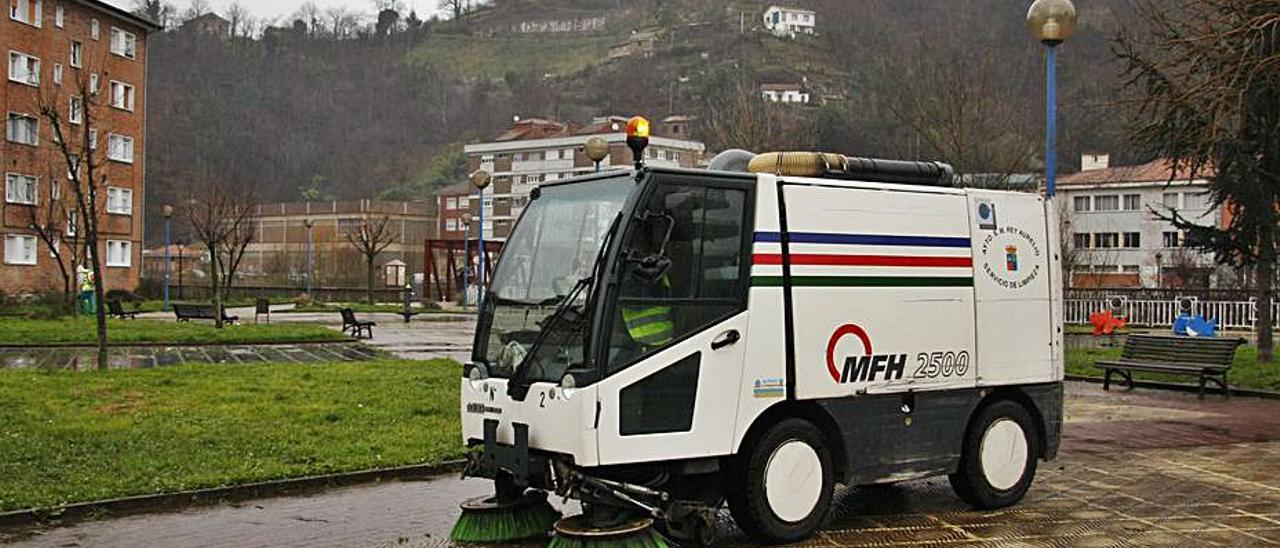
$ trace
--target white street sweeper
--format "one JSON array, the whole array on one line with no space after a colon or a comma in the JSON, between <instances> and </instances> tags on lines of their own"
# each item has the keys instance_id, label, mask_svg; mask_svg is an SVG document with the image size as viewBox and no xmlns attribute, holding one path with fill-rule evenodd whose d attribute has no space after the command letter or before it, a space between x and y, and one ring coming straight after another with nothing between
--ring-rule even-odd
<instances>
[{"instance_id":1,"label":"white street sweeper","mask_svg":"<svg viewBox=\"0 0 1280 548\"><path fill-rule=\"evenodd\" d=\"M584 515L559 520L553 545L584 545L621 536L628 545L662 545L661 535L643 532L650 523L674 538L709 542L718 509L726 502L740 529L763 543L797 541L814 533L830 508L835 484L864 485L946 475L959 498L980 509L998 508L1020 501L1035 476L1038 460L1055 458L1061 436L1063 371L1061 270L1054 209L1039 195L952 187L952 170L946 164L873 160L829 154L726 152L705 171L640 167L630 173L599 174L541 185L510 235L479 316L474 352L460 382L463 441L473 449L465 475L494 480L496 495L466 502L454 539L491 542L546 534L559 515L545 503L548 492L583 502ZM647 139L647 122L632 120L628 140L639 159Z\"/></svg>"}]
</instances>

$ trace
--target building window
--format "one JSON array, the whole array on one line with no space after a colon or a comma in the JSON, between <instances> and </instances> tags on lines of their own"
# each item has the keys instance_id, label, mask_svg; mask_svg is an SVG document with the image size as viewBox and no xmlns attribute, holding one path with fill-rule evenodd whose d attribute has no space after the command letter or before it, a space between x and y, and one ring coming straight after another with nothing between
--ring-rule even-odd
<instances>
[{"instance_id":1,"label":"building window","mask_svg":"<svg viewBox=\"0 0 1280 548\"><path fill-rule=\"evenodd\" d=\"M57 4L55 7L55 25L59 28L63 28L65 24L65 10L62 4Z\"/></svg>"},{"instance_id":2,"label":"building window","mask_svg":"<svg viewBox=\"0 0 1280 548\"><path fill-rule=\"evenodd\" d=\"M61 196L61 186L59 182L55 180L50 180L50 197L52 201L56 201L60 200Z\"/></svg>"},{"instance_id":3,"label":"building window","mask_svg":"<svg viewBox=\"0 0 1280 548\"><path fill-rule=\"evenodd\" d=\"M1179 209L1179 193L1173 192L1169 192L1162 195L1162 202L1165 207L1172 209Z\"/></svg>"},{"instance_id":4,"label":"building window","mask_svg":"<svg viewBox=\"0 0 1280 548\"><path fill-rule=\"evenodd\" d=\"M134 156L134 138L116 134L110 134L109 138L108 159L119 162L126 163L132 163Z\"/></svg>"},{"instance_id":5,"label":"building window","mask_svg":"<svg viewBox=\"0 0 1280 548\"><path fill-rule=\"evenodd\" d=\"M26 54L14 51L9 51L9 80L15 82L32 86L38 86L40 82L40 59Z\"/></svg>"},{"instance_id":6,"label":"building window","mask_svg":"<svg viewBox=\"0 0 1280 548\"><path fill-rule=\"evenodd\" d=\"M1209 194L1206 192L1193 192L1185 194L1185 204L1184 208L1188 210L1201 210L1208 209L1209 205Z\"/></svg>"},{"instance_id":7,"label":"building window","mask_svg":"<svg viewBox=\"0 0 1280 548\"><path fill-rule=\"evenodd\" d=\"M63 81L63 65L59 63L54 65L53 74L53 81L55 85L62 85Z\"/></svg>"},{"instance_id":8,"label":"building window","mask_svg":"<svg viewBox=\"0 0 1280 548\"><path fill-rule=\"evenodd\" d=\"M470 198L466 196L461 196L463 197L458 197L458 203L460 208L465 209L469 209L470 202Z\"/></svg>"},{"instance_id":9,"label":"building window","mask_svg":"<svg viewBox=\"0 0 1280 548\"><path fill-rule=\"evenodd\" d=\"M1136 274L1140 273L1140 269L1139 265L1122 265L1122 272L1126 274Z\"/></svg>"},{"instance_id":10,"label":"building window","mask_svg":"<svg viewBox=\"0 0 1280 548\"><path fill-rule=\"evenodd\" d=\"M1115 195L1101 195L1094 197L1094 210L1099 212L1106 211L1119 211L1119 196Z\"/></svg>"},{"instance_id":11,"label":"building window","mask_svg":"<svg viewBox=\"0 0 1280 548\"><path fill-rule=\"evenodd\" d=\"M446 197L446 204L445 208L448 210L452 210L457 209L458 205L458 201L456 197Z\"/></svg>"},{"instance_id":12,"label":"building window","mask_svg":"<svg viewBox=\"0 0 1280 548\"><path fill-rule=\"evenodd\" d=\"M1119 244L1119 233L1095 233L1094 236L1095 248L1108 249L1117 248Z\"/></svg>"},{"instance_id":13,"label":"building window","mask_svg":"<svg viewBox=\"0 0 1280 548\"><path fill-rule=\"evenodd\" d=\"M1091 245L1091 234L1087 233L1073 233L1073 247L1077 249L1088 249Z\"/></svg>"},{"instance_id":14,"label":"building window","mask_svg":"<svg viewBox=\"0 0 1280 548\"><path fill-rule=\"evenodd\" d=\"M14 265L37 265L37 260L36 251L37 241L34 236L24 235L7 235L5 239L4 263Z\"/></svg>"},{"instance_id":15,"label":"building window","mask_svg":"<svg viewBox=\"0 0 1280 548\"><path fill-rule=\"evenodd\" d=\"M78 233L78 217L77 212L73 211L68 213L66 236L74 238Z\"/></svg>"},{"instance_id":16,"label":"building window","mask_svg":"<svg viewBox=\"0 0 1280 548\"><path fill-rule=\"evenodd\" d=\"M136 35L113 27L111 39L111 52L116 55L132 59L136 59Z\"/></svg>"},{"instance_id":17,"label":"building window","mask_svg":"<svg viewBox=\"0 0 1280 548\"><path fill-rule=\"evenodd\" d=\"M100 22L96 19L92 19L90 25L90 34L92 39L96 41L100 39Z\"/></svg>"},{"instance_id":18,"label":"building window","mask_svg":"<svg viewBox=\"0 0 1280 548\"><path fill-rule=\"evenodd\" d=\"M132 194L132 190L118 187L108 187L106 211L111 214L126 215L131 215L133 207Z\"/></svg>"},{"instance_id":19,"label":"building window","mask_svg":"<svg viewBox=\"0 0 1280 548\"><path fill-rule=\"evenodd\" d=\"M98 130L91 128L89 131L89 148L92 152L92 150L97 150L98 136Z\"/></svg>"},{"instance_id":20,"label":"building window","mask_svg":"<svg viewBox=\"0 0 1280 548\"><path fill-rule=\"evenodd\" d=\"M71 98L68 115L68 123L78 125L83 123L83 103L80 98Z\"/></svg>"},{"instance_id":21,"label":"building window","mask_svg":"<svg viewBox=\"0 0 1280 548\"><path fill-rule=\"evenodd\" d=\"M89 85L89 89L90 93L97 94L100 88L100 79L98 73L94 73L90 75Z\"/></svg>"},{"instance_id":22,"label":"building window","mask_svg":"<svg viewBox=\"0 0 1280 548\"><path fill-rule=\"evenodd\" d=\"M446 231L458 231L458 218L448 218L446 221Z\"/></svg>"},{"instance_id":23,"label":"building window","mask_svg":"<svg viewBox=\"0 0 1280 548\"><path fill-rule=\"evenodd\" d=\"M37 202L37 178L33 176L11 173L6 173L5 180L6 202L16 204L35 205Z\"/></svg>"},{"instance_id":24,"label":"building window","mask_svg":"<svg viewBox=\"0 0 1280 548\"><path fill-rule=\"evenodd\" d=\"M1127 211L1135 211L1140 209L1141 205L1141 195L1137 194L1126 194L1123 198L1123 208Z\"/></svg>"},{"instance_id":25,"label":"building window","mask_svg":"<svg viewBox=\"0 0 1280 548\"><path fill-rule=\"evenodd\" d=\"M15 113L9 113L7 117L6 130L7 141L35 146L38 144L38 119L34 117Z\"/></svg>"},{"instance_id":26,"label":"building window","mask_svg":"<svg viewBox=\"0 0 1280 548\"><path fill-rule=\"evenodd\" d=\"M110 85L111 101L111 105L115 108L132 111L134 107L135 88L131 85L121 82L115 81L111 81Z\"/></svg>"},{"instance_id":27,"label":"building window","mask_svg":"<svg viewBox=\"0 0 1280 548\"><path fill-rule=\"evenodd\" d=\"M11 19L37 27L42 26L42 0L9 0L10 6L10 15Z\"/></svg>"},{"instance_id":28,"label":"building window","mask_svg":"<svg viewBox=\"0 0 1280 548\"><path fill-rule=\"evenodd\" d=\"M1167 231L1162 233L1162 244L1164 248L1175 248L1180 246L1180 236L1178 231Z\"/></svg>"},{"instance_id":29,"label":"building window","mask_svg":"<svg viewBox=\"0 0 1280 548\"><path fill-rule=\"evenodd\" d=\"M131 258L132 242L116 240L107 240L106 266L111 267L115 267L126 268L131 266Z\"/></svg>"},{"instance_id":30,"label":"building window","mask_svg":"<svg viewBox=\"0 0 1280 548\"><path fill-rule=\"evenodd\" d=\"M78 41L73 40L71 44L70 59L70 65L75 68L81 68L83 63L83 56L84 52L82 43Z\"/></svg>"},{"instance_id":31,"label":"building window","mask_svg":"<svg viewBox=\"0 0 1280 548\"><path fill-rule=\"evenodd\" d=\"M1141 234L1138 232L1125 232L1123 235L1123 247L1134 249L1141 247Z\"/></svg>"},{"instance_id":32,"label":"building window","mask_svg":"<svg viewBox=\"0 0 1280 548\"><path fill-rule=\"evenodd\" d=\"M1089 212L1091 209L1091 196L1077 196L1073 198L1073 210L1076 212Z\"/></svg>"}]
</instances>

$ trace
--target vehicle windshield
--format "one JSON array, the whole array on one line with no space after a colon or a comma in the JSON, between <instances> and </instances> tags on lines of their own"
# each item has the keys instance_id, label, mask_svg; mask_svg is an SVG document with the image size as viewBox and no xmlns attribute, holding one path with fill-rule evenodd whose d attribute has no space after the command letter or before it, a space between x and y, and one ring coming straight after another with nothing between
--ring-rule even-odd
<instances>
[{"instance_id":1,"label":"vehicle windshield","mask_svg":"<svg viewBox=\"0 0 1280 548\"><path fill-rule=\"evenodd\" d=\"M619 177L542 187L538 198L532 201L509 237L497 266L481 317L474 359L488 365L490 374L496 377L511 377L541 335L543 339L534 358L528 361L525 380L558 382L566 370L582 364L586 331L590 322L585 306L591 288L579 287L592 277L596 262L611 226L635 185L631 176ZM549 321L559 306L565 308L554 322ZM572 293L574 302L564 302ZM555 332L542 335L544 328Z\"/></svg>"}]
</instances>

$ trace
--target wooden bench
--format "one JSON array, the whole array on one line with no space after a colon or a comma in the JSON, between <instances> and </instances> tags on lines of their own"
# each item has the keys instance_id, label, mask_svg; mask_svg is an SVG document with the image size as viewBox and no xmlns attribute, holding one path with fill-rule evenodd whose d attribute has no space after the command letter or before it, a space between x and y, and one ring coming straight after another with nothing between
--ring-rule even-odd
<instances>
[{"instance_id":1,"label":"wooden bench","mask_svg":"<svg viewBox=\"0 0 1280 548\"><path fill-rule=\"evenodd\" d=\"M216 321L213 305L195 304L183 304L173 303L173 309L178 322L188 322L194 319L198 319ZM226 323L235 323L239 320L238 316L228 316L224 307L222 313L222 321Z\"/></svg>"},{"instance_id":2,"label":"wooden bench","mask_svg":"<svg viewBox=\"0 0 1280 548\"><path fill-rule=\"evenodd\" d=\"M1099 360L1094 366L1105 370L1103 390L1109 390L1111 376L1116 373L1127 381L1129 390L1134 387L1133 372L1138 371L1169 374L1185 374L1199 377L1199 397L1204 398L1206 382L1213 382L1219 386L1226 397L1230 396L1227 378L1238 346L1243 343L1244 339L1211 338L1147 335L1130 335L1125 341L1121 358L1114 360Z\"/></svg>"},{"instance_id":3,"label":"wooden bench","mask_svg":"<svg viewBox=\"0 0 1280 548\"><path fill-rule=\"evenodd\" d=\"M342 332L346 333L349 329L351 336L358 338L372 338L372 327L376 326L376 323L372 321L362 321L357 319L351 308L342 308L340 311L343 322Z\"/></svg>"},{"instance_id":4,"label":"wooden bench","mask_svg":"<svg viewBox=\"0 0 1280 548\"><path fill-rule=\"evenodd\" d=\"M125 311L121 301L117 300L110 300L108 303L108 312L110 317L124 319L135 319L139 313L137 310L129 311Z\"/></svg>"}]
</instances>

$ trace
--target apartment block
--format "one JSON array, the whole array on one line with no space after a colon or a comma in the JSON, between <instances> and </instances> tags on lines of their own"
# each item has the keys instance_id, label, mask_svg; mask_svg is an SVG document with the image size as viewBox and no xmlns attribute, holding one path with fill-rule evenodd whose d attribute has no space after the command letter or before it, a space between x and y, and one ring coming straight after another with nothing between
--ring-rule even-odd
<instances>
[{"instance_id":1,"label":"apartment block","mask_svg":"<svg viewBox=\"0 0 1280 548\"><path fill-rule=\"evenodd\" d=\"M1202 225L1223 227L1223 211L1213 208L1209 193L1208 173L1192 178L1174 172L1171 161L1159 160L1140 165L1111 167L1106 154L1086 154L1082 159L1083 171L1058 179L1058 198L1062 212L1063 233L1069 253L1066 261L1073 287L1151 288L1203 284L1216 275L1213 256L1188 247L1187 234L1159 216L1176 212L1184 218ZM1181 280L1189 272L1195 273L1199 281Z\"/></svg>"},{"instance_id":2,"label":"apartment block","mask_svg":"<svg viewBox=\"0 0 1280 548\"><path fill-rule=\"evenodd\" d=\"M599 136L609 144L609 155L600 163L599 170L625 170L633 168L632 154L625 144L627 118L619 116L597 117L587 124L567 123L542 119L519 120L492 141L466 145L470 172L481 168L493 175L492 185L484 192L484 237L491 240L505 240L515 221L528 203L530 191L542 183L590 173L598 168L585 154L584 148L588 139ZM671 116L653 124L650 144L645 153L646 165L693 168L702 164L706 146L688 135L692 120L684 116ZM478 237L480 206L477 191L465 184L457 184L437 194L441 239L462 240L467 230L460 219L469 212L474 220L470 233L472 238Z\"/></svg>"},{"instance_id":3,"label":"apartment block","mask_svg":"<svg viewBox=\"0 0 1280 548\"><path fill-rule=\"evenodd\" d=\"M73 212L75 195L65 157L61 152L53 125L42 113L42 106L56 109L64 121L61 126L72 149L104 170L108 183L100 192L100 249L107 288L133 290L138 284L142 266L143 203L145 194L147 35L160 29L151 21L98 0L5 0L9 9L0 19L0 49L6 60L4 81L0 83L0 107L5 119L5 138L0 143L0 156L5 188L0 235L4 261L0 262L0 291L7 293L31 293L62 289L60 271L51 246L30 227L35 224L58 227L59 237L52 242L60 252L79 240L81 222ZM86 123L92 131L85 146ZM65 252L63 262L69 265L70 252ZM87 102L81 95L86 92L92 96Z\"/></svg>"}]
</instances>

